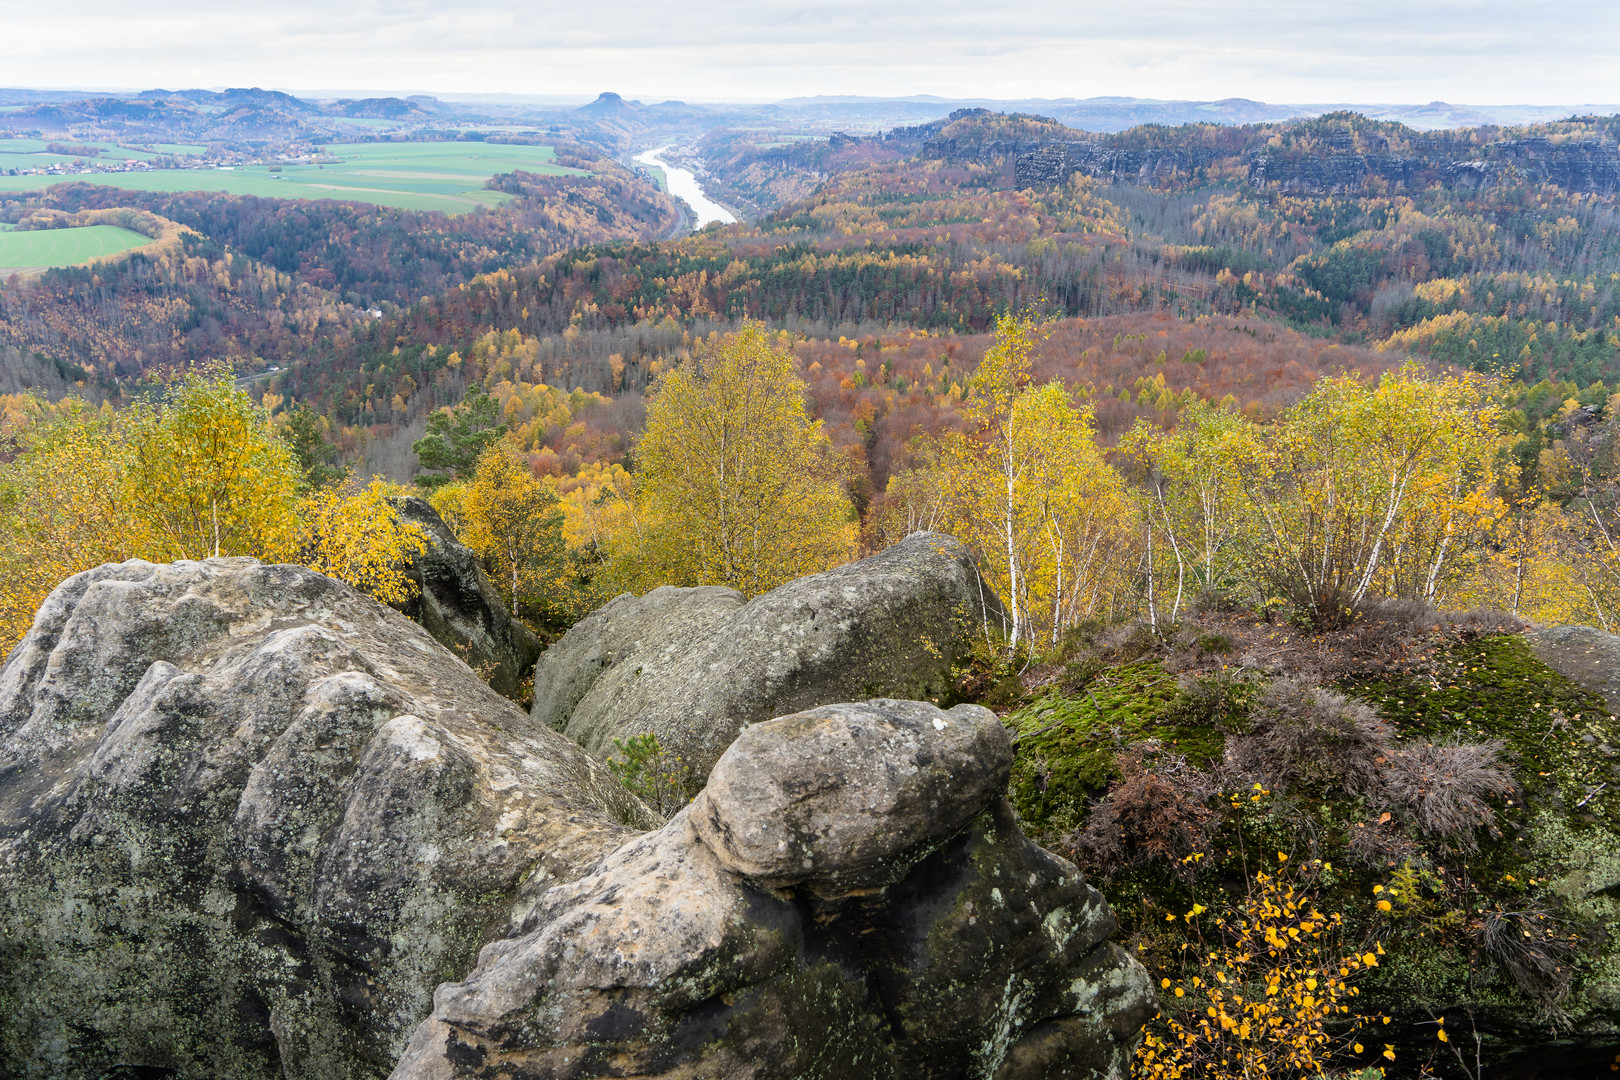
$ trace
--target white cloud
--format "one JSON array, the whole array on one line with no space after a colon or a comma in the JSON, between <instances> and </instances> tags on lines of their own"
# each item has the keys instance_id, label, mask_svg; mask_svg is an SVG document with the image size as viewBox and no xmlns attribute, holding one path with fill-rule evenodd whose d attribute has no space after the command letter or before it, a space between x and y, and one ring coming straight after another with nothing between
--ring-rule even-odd
<instances>
[{"instance_id":1,"label":"white cloud","mask_svg":"<svg viewBox=\"0 0 1620 1080\"><path fill-rule=\"evenodd\" d=\"M1251 97L1274 101L1357 101L1576 102L1620 100L1620 67L1611 58L1620 34L1620 8L1610 0L1430 2L1307 3L1261 0L1233 6L1200 0L1146 0L1136 3L935 0L889 3L849 0L700 0L681 6L634 0L583 4L520 0L350 0L342 5L301 0L272 4L187 0L82 0L68 8L0 0L0 78L9 85L113 87L257 85L512 93L590 93L609 88L646 99L763 100L814 93L933 94L944 96L1051 97L1113 94L1163 98Z\"/></svg>"}]
</instances>

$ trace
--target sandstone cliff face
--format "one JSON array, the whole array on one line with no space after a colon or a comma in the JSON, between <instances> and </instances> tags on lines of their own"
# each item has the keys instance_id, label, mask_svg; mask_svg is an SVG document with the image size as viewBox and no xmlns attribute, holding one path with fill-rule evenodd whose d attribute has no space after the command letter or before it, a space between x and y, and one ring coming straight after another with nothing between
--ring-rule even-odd
<instances>
[{"instance_id":1,"label":"sandstone cliff face","mask_svg":"<svg viewBox=\"0 0 1620 1080\"><path fill-rule=\"evenodd\" d=\"M225 559L167 565L129 562L82 573L56 589L0 672L0 1076L365 1079L464 1076L737 1078L966 1076L1005 1079L1119 1077L1153 1000L1140 965L1107 941L1114 918L1072 866L1024 838L1003 798L1011 754L1005 731L985 709L886 700L826 707L752 726L722 757L703 796L663 828L590 756L495 693L413 621L304 568Z\"/></svg>"},{"instance_id":2,"label":"sandstone cliff face","mask_svg":"<svg viewBox=\"0 0 1620 1080\"><path fill-rule=\"evenodd\" d=\"M1590 142L1555 144L1545 139L1506 140L1484 146L1477 157L1457 160L1433 150L1405 154L1389 153L1385 139L1363 135L1364 148L1358 150L1347 136L1324 139L1321 150L1308 153L1278 153L1259 145L1239 156L1226 156L1229 165L1245 167L1250 185L1303 193L1355 192L1375 178L1397 188L1421 187L1439 181L1449 186L1476 189L1500 183L1515 175L1529 181L1551 183L1571 191L1609 193L1620 191L1620 154L1613 145ZM925 148L950 159L989 162L1002 157L1014 159L1015 182L1022 188L1062 183L1076 173L1107 181L1150 184L1215 164L1224 156L1211 148L1194 144L1151 148L1115 147L1099 140L1059 143L1018 142L975 144L966 148L932 142Z\"/></svg>"},{"instance_id":3,"label":"sandstone cliff face","mask_svg":"<svg viewBox=\"0 0 1620 1080\"><path fill-rule=\"evenodd\" d=\"M500 694L517 700L521 685L542 649L537 636L508 613L500 595L483 572L472 552L457 540L439 514L422 498L408 495L391 501L403 520L419 525L426 535L427 549L415 557L406 569L406 575L417 587L417 592L398 609L424 626L435 639L453 650L470 665L484 674L487 682Z\"/></svg>"},{"instance_id":4,"label":"sandstone cliff face","mask_svg":"<svg viewBox=\"0 0 1620 1080\"><path fill-rule=\"evenodd\" d=\"M560 729L604 760L614 753L613 740L651 731L704 775L745 725L821 704L874 697L939 698L950 693L952 665L987 620L1000 625L1001 607L958 541L945 535L920 533L873 557L793 582L748 602L729 588L661 588L640 597L622 596L580 622L541 656L535 672L534 719Z\"/></svg>"},{"instance_id":5,"label":"sandstone cliff face","mask_svg":"<svg viewBox=\"0 0 1620 1080\"><path fill-rule=\"evenodd\" d=\"M652 819L601 765L497 695L415 623L336 582L300 568L229 559L162 565L133 561L80 574L55 590L0 674L0 1075L23 1077L94 1077L123 1062L202 1077L349 1077L386 1074L438 983L465 970L484 941L503 926L521 889L573 878L624 839Z\"/></svg>"},{"instance_id":6,"label":"sandstone cliff face","mask_svg":"<svg viewBox=\"0 0 1620 1080\"><path fill-rule=\"evenodd\" d=\"M1018 153L1014 161L1015 181L1019 187L1034 187L1062 183L1076 173L1105 181L1145 184L1191 174L1195 169L1207 166L1217 160L1214 152L1207 148L1194 146L1183 148L1114 148L1099 142L1074 142L1031 147Z\"/></svg>"},{"instance_id":7,"label":"sandstone cliff face","mask_svg":"<svg viewBox=\"0 0 1620 1080\"><path fill-rule=\"evenodd\" d=\"M1488 146L1481 159L1451 162L1445 170L1445 178L1450 185L1477 189L1504 180L1511 172L1529 181L1551 183L1571 191L1612 194L1620 190L1620 153L1615 146L1585 141L1556 144L1542 137L1519 140L1507 140Z\"/></svg>"}]
</instances>

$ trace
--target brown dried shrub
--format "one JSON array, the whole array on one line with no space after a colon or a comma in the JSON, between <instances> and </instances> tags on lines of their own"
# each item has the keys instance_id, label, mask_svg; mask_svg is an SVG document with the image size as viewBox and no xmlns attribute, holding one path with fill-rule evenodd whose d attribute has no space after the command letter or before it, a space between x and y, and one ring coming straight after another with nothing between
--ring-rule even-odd
<instances>
[{"instance_id":1,"label":"brown dried shrub","mask_svg":"<svg viewBox=\"0 0 1620 1080\"><path fill-rule=\"evenodd\" d=\"M1382 800L1426 834L1475 850L1474 832L1481 827L1494 828L1494 810L1486 799L1511 794L1515 784L1499 758L1504 744L1499 740L1469 743L1458 740L1412 743L1390 754L1390 767L1385 773Z\"/></svg>"},{"instance_id":2,"label":"brown dried shrub","mask_svg":"<svg viewBox=\"0 0 1620 1080\"><path fill-rule=\"evenodd\" d=\"M1401 864L1422 862L1423 858L1419 848L1408 835L1403 823L1396 821L1388 814L1365 822L1356 824L1349 830L1347 846L1354 860L1365 866L1380 869Z\"/></svg>"},{"instance_id":3,"label":"brown dried shrub","mask_svg":"<svg viewBox=\"0 0 1620 1080\"><path fill-rule=\"evenodd\" d=\"M1115 665L1128 663L1150 656L1157 655L1164 650L1165 642L1145 620L1132 620L1103 630L1095 636L1095 646L1101 656Z\"/></svg>"},{"instance_id":4,"label":"brown dried shrub","mask_svg":"<svg viewBox=\"0 0 1620 1080\"><path fill-rule=\"evenodd\" d=\"M1356 668L1376 670L1398 665L1409 656L1418 640L1441 631L1445 619L1436 608L1422 600L1381 598L1365 601L1357 607L1355 618L1347 633L1346 652Z\"/></svg>"},{"instance_id":5,"label":"brown dried shrub","mask_svg":"<svg viewBox=\"0 0 1620 1080\"><path fill-rule=\"evenodd\" d=\"M1157 862L1188 880L1196 876L1202 854L1207 853L1210 836L1220 815L1206 804L1217 789L1212 776L1191 766L1182 755L1162 751L1150 743L1125 750L1117 757L1122 776L1105 797L1094 806L1083 828L1071 835L1066 845L1083 868L1102 877Z\"/></svg>"},{"instance_id":6,"label":"brown dried shrub","mask_svg":"<svg viewBox=\"0 0 1620 1080\"><path fill-rule=\"evenodd\" d=\"M1357 606L1357 622L1369 629L1374 629L1388 635L1401 635L1409 638L1425 633L1440 630L1443 620L1441 612L1431 604L1421 599L1371 598Z\"/></svg>"},{"instance_id":7,"label":"brown dried shrub","mask_svg":"<svg viewBox=\"0 0 1620 1080\"><path fill-rule=\"evenodd\" d=\"M1227 738L1224 768L1240 778L1260 780L1279 790L1296 789L1320 794L1337 789L1349 794L1370 794L1379 788L1388 758L1392 729L1368 706L1316 685L1303 676L1278 677L1261 694L1252 712L1250 732Z\"/></svg>"},{"instance_id":8,"label":"brown dried shrub","mask_svg":"<svg viewBox=\"0 0 1620 1080\"><path fill-rule=\"evenodd\" d=\"M1477 946L1503 969L1520 989L1540 1006L1546 1018L1557 1024L1567 1023L1568 1018L1561 1006L1570 993L1573 977L1572 959L1574 950L1570 940L1560 937L1561 926L1546 909L1537 907L1521 911L1504 910L1499 906L1486 911L1472 929Z\"/></svg>"},{"instance_id":9,"label":"brown dried shrub","mask_svg":"<svg viewBox=\"0 0 1620 1080\"><path fill-rule=\"evenodd\" d=\"M1517 633L1528 629L1530 623L1517 615L1495 607L1477 607L1466 610L1446 613L1445 617L1448 626L1460 632L1467 638L1496 633Z\"/></svg>"}]
</instances>

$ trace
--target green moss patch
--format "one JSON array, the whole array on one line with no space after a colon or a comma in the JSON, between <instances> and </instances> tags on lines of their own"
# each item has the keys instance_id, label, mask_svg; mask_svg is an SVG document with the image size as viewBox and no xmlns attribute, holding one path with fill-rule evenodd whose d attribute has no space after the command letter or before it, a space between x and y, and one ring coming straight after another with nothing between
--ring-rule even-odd
<instances>
[{"instance_id":1,"label":"green moss patch","mask_svg":"<svg viewBox=\"0 0 1620 1080\"><path fill-rule=\"evenodd\" d=\"M1103 670L1078 692L1053 691L1006 718L1019 740L1009 795L1025 827L1038 836L1060 835L1083 823L1087 800L1102 794L1119 773L1115 756L1129 746L1155 738L1164 748L1183 754L1195 767L1208 768L1220 759L1225 737L1207 720L1200 724L1191 698L1179 688L1177 678L1155 659Z\"/></svg>"},{"instance_id":2,"label":"green moss patch","mask_svg":"<svg viewBox=\"0 0 1620 1080\"><path fill-rule=\"evenodd\" d=\"M1512 769L1532 805L1547 799L1610 825L1620 824L1620 723L1610 714L1604 698L1545 666L1518 635L1492 635L1442 649L1425 671L1346 679L1340 689L1369 703L1405 737L1459 736L1468 740L1499 739L1506 745Z\"/></svg>"},{"instance_id":3,"label":"green moss patch","mask_svg":"<svg viewBox=\"0 0 1620 1080\"><path fill-rule=\"evenodd\" d=\"M1620 915L1620 727L1600 695L1552 670L1514 633L1460 639L1453 633L1419 642L1390 669L1343 679L1334 688L1373 707L1402 740L1496 740L1520 790L1494 801L1495 831L1478 830L1473 847L1404 830L1417 846L1409 856L1358 856L1350 849L1361 830L1378 827L1378 811L1364 798L1335 793L1225 791L1209 803L1220 815L1196 873L1155 863L1091 875L1115 908L1126 936L1154 972L1174 973L1189 939L1182 912L1240 895L1253 871L1270 866L1316 894L1323 909L1343 912L1351 939L1383 942L1390 955L1365 984L1364 1007L1395 1015L1388 1039L1415 1050L1431 1045L1430 1012L1470 1007L1488 1029L1486 1055L1520 1053L1551 1033L1543 1001L1528 995L1482 943L1481 926L1505 912L1567 945L1576 983L1560 1006L1578 1031L1620 1033L1620 953L1612 929ZM1209 771L1220 763L1227 734L1246 731L1247 711L1265 680L1213 677L1196 686L1152 658L1089 672L1085 685L1052 690L1006 718L1018 740L1009 796L1025 829L1041 842L1079 858L1064 845L1120 775L1118 755L1150 741Z\"/></svg>"}]
</instances>

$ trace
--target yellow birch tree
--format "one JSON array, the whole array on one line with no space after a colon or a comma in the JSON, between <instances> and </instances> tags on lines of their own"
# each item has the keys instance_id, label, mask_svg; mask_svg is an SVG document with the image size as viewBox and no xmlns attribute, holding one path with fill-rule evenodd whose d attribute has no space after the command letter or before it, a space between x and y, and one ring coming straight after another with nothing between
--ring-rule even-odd
<instances>
[{"instance_id":1,"label":"yellow birch tree","mask_svg":"<svg viewBox=\"0 0 1620 1080\"><path fill-rule=\"evenodd\" d=\"M1433 376L1411 365L1370 385L1352 375L1323 379L1313 392L1268 429L1243 460L1244 486L1258 525L1252 556L1261 587L1283 598L1316 626L1341 625L1369 591L1433 600L1456 555L1480 536L1498 511L1494 501L1499 416L1485 381L1477 377Z\"/></svg>"},{"instance_id":2,"label":"yellow birch tree","mask_svg":"<svg viewBox=\"0 0 1620 1080\"><path fill-rule=\"evenodd\" d=\"M1120 553L1128 548L1129 509L1123 483L1097 447L1089 407L1075 405L1071 392L1059 381L1035 385L1029 377L1040 328L1029 317L1005 316L998 323L995 341L970 381L963 407L973 426L967 434L943 439L935 453L941 480L927 485L912 477L895 494L942 492L946 499L945 524L977 555L987 579L1003 599L1008 616L1009 647L1043 638L1055 642L1065 627L1096 612L1100 599L1116 582Z\"/></svg>"},{"instance_id":3,"label":"yellow birch tree","mask_svg":"<svg viewBox=\"0 0 1620 1080\"><path fill-rule=\"evenodd\" d=\"M288 558L296 548L299 471L291 451L275 436L263 411L235 386L227 371L191 374L175 385L159 408L137 415L130 432L131 459L127 475L130 506L154 531L151 554L163 559L197 559L225 555L253 555L267 559Z\"/></svg>"},{"instance_id":4,"label":"yellow birch tree","mask_svg":"<svg viewBox=\"0 0 1620 1080\"><path fill-rule=\"evenodd\" d=\"M642 538L634 555L657 581L687 585L719 584L753 597L797 577L845 562L854 554L856 530L839 462L820 423L809 418L804 384L795 370L795 359L755 322L714 341L698 356L663 375L649 404L646 426L635 452L643 515Z\"/></svg>"},{"instance_id":5,"label":"yellow birch tree","mask_svg":"<svg viewBox=\"0 0 1620 1080\"><path fill-rule=\"evenodd\" d=\"M515 618L524 602L538 610L550 610L563 602L567 556L563 535L563 515L556 496L535 478L527 463L508 443L496 442L479 457L473 477L462 496L463 542L487 562L499 587L506 594Z\"/></svg>"}]
</instances>

